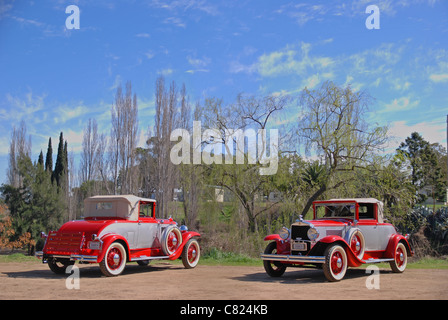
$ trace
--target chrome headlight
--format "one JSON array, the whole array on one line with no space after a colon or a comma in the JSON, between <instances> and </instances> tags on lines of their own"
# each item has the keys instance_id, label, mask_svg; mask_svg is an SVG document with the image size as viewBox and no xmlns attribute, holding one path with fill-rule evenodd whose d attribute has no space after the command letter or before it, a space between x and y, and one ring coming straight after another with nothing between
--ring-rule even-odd
<instances>
[{"instance_id":1,"label":"chrome headlight","mask_svg":"<svg viewBox=\"0 0 448 320\"><path fill-rule=\"evenodd\" d=\"M290 234L290 230L285 227L284 226L281 230L280 229L279 236L284 240L288 239Z\"/></svg>"},{"instance_id":2,"label":"chrome headlight","mask_svg":"<svg viewBox=\"0 0 448 320\"><path fill-rule=\"evenodd\" d=\"M310 227L307 233L308 238L312 241L314 241L319 237L319 233L318 232L315 228L311 227L311 229Z\"/></svg>"}]
</instances>

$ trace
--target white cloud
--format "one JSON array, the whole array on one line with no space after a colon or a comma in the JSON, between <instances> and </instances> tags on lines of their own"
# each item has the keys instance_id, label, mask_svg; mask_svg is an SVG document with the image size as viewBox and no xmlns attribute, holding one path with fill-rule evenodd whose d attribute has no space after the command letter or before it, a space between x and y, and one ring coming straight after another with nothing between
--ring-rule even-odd
<instances>
[{"instance_id":1,"label":"white cloud","mask_svg":"<svg viewBox=\"0 0 448 320\"><path fill-rule=\"evenodd\" d=\"M0 110L0 118L13 122L19 122L23 120L33 119L35 122L38 118L36 114L44 109L44 100L46 97L46 93L39 96L34 95L30 90L23 98L15 96L10 94L6 94L6 108Z\"/></svg>"},{"instance_id":2,"label":"white cloud","mask_svg":"<svg viewBox=\"0 0 448 320\"><path fill-rule=\"evenodd\" d=\"M436 82L447 82L448 80L448 73L444 74L431 74L429 77L431 81Z\"/></svg>"},{"instance_id":3,"label":"white cloud","mask_svg":"<svg viewBox=\"0 0 448 320\"><path fill-rule=\"evenodd\" d=\"M56 111L57 116L53 118L55 124L57 124L62 123L62 124L74 119L79 118L89 112L88 108L84 106L81 101L81 105L75 107L66 105L58 108L57 113Z\"/></svg>"},{"instance_id":4,"label":"white cloud","mask_svg":"<svg viewBox=\"0 0 448 320\"><path fill-rule=\"evenodd\" d=\"M438 143L446 145L446 123L438 121L430 122L422 122L414 124L409 124L405 121L399 121L391 122L389 133L392 138L389 145L390 148L396 149L399 145L402 142L408 137L410 136L412 132L417 132L422 135L423 138L431 143Z\"/></svg>"},{"instance_id":5,"label":"white cloud","mask_svg":"<svg viewBox=\"0 0 448 320\"><path fill-rule=\"evenodd\" d=\"M164 76L168 76L172 74L173 73L173 69L169 68L167 68L165 69L159 70L157 73Z\"/></svg>"},{"instance_id":6,"label":"white cloud","mask_svg":"<svg viewBox=\"0 0 448 320\"><path fill-rule=\"evenodd\" d=\"M148 33L139 33L135 35L136 37L143 38L150 38L150 34Z\"/></svg>"},{"instance_id":7,"label":"white cloud","mask_svg":"<svg viewBox=\"0 0 448 320\"><path fill-rule=\"evenodd\" d=\"M168 24L172 24L178 27L186 28L186 23L181 20L180 18L176 17L167 17L163 22L163 23Z\"/></svg>"},{"instance_id":8,"label":"white cloud","mask_svg":"<svg viewBox=\"0 0 448 320\"><path fill-rule=\"evenodd\" d=\"M392 112L403 111L407 111L411 110L415 108L420 104L420 100L414 100L410 97L401 97L397 99L395 99L391 102L385 105L385 108L378 112Z\"/></svg>"},{"instance_id":9,"label":"white cloud","mask_svg":"<svg viewBox=\"0 0 448 320\"><path fill-rule=\"evenodd\" d=\"M309 43L302 42L299 49L296 45L288 46L283 49L259 56L257 68L260 75L267 77L291 74L297 74L302 76L306 75L308 70L316 71L320 71L328 73L330 72L330 67L334 64L334 60L330 57L312 56L310 53L312 45Z\"/></svg>"}]
</instances>

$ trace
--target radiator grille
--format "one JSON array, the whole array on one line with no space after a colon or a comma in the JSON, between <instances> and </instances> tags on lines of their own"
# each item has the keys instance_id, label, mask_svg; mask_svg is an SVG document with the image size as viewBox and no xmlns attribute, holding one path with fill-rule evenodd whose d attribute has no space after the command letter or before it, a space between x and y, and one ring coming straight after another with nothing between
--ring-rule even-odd
<instances>
[{"instance_id":1,"label":"radiator grille","mask_svg":"<svg viewBox=\"0 0 448 320\"><path fill-rule=\"evenodd\" d=\"M301 240L309 240L307 233L310 227L309 225L302 225L298 226L294 225L292 227L291 234L291 238L292 240L296 240L297 238L301 238Z\"/></svg>"}]
</instances>

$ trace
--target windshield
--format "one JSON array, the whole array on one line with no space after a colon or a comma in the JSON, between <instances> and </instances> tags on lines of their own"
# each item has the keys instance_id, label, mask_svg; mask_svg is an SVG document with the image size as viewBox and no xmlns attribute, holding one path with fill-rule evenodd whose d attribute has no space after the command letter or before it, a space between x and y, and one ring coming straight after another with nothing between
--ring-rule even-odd
<instances>
[{"instance_id":1,"label":"windshield","mask_svg":"<svg viewBox=\"0 0 448 320\"><path fill-rule=\"evenodd\" d=\"M323 218L343 218L354 219L355 215L355 204L351 203L347 204L342 203L340 204L315 204L316 215L316 219Z\"/></svg>"}]
</instances>

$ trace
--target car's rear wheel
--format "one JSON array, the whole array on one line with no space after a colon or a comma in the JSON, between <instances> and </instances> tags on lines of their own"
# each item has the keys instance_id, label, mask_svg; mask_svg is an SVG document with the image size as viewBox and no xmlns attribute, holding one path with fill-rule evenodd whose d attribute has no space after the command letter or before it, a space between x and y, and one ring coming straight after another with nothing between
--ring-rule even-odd
<instances>
[{"instance_id":1,"label":"car's rear wheel","mask_svg":"<svg viewBox=\"0 0 448 320\"><path fill-rule=\"evenodd\" d=\"M394 257L394 261L390 262L390 265L393 272L398 273L402 273L406 269L407 263L407 251L403 243L399 242L395 250Z\"/></svg>"},{"instance_id":2,"label":"car's rear wheel","mask_svg":"<svg viewBox=\"0 0 448 320\"><path fill-rule=\"evenodd\" d=\"M190 269L196 267L199 261L200 257L200 247L198 241L195 239L190 239L186 244L183 249L182 256L182 261L185 268Z\"/></svg>"},{"instance_id":3,"label":"car's rear wheel","mask_svg":"<svg viewBox=\"0 0 448 320\"><path fill-rule=\"evenodd\" d=\"M61 259L53 258L49 258L47 261L49 267L51 271L52 271L56 274L65 274L66 268L74 264L75 262L68 259Z\"/></svg>"},{"instance_id":4,"label":"car's rear wheel","mask_svg":"<svg viewBox=\"0 0 448 320\"><path fill-rule=\"evenodd\" d=\"M287 267L283 264L282 263L277 261L273 261L263 260L263 262L264 268L267 274L272 277L279 277L283 275L286 270ZM266 254L277 254L277 244L276 242L272 242L267 245L267 246L264 252Z\"/></svg>"},{"instance_id":5,"label":"car's rear wheel","mask_svg":"<svg viewBox=\"0 0 448 320\"><path fill-rule=\"evenodd\" d=\"M103 259L100 263L100 268L103 274L108 277L117 276L121 274L125 268L127 257L126 251L122 244L118 242L113 242L107 250L105 255Z\"/></svg>"},{"instance_id":6,"label":"car's rear wheel","mask_svg":"<svg viewBox=\"0 0 448 320\"><path fill-rule=\"evenodd\" d=\"M347 256L345 251L343 247L339 245L335 244L335 245L330 246L326 249L325 254L325 262L323 266L323 270L326 277L329 281L333 282L342 280L345 275L347 268Z\"/></svg>"}]
</instances>

